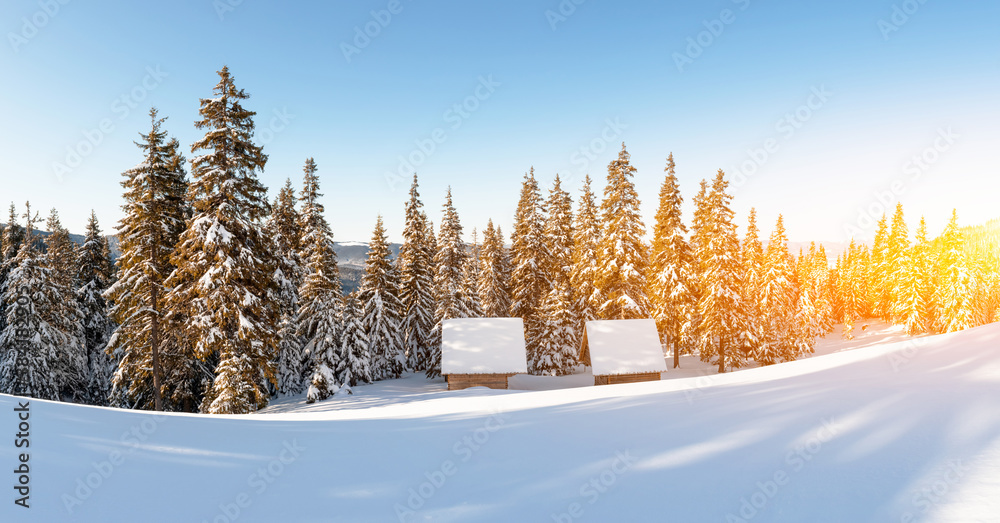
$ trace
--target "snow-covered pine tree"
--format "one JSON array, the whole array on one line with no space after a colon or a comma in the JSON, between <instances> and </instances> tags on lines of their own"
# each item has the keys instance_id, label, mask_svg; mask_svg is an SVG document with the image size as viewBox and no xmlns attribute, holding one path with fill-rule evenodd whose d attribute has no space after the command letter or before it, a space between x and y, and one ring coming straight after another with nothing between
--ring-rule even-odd
<instances>
[{"instance_id":1,"label":"snow-covered pine tree","mask_svg":"<svg viewBox=\"0 0 1000 523\"><path fill-rule=\"evenodd\" d=\"M868 301L868 309L874 316L889 322L892 298L889 264L888 239L889 233L886 215L884 213L879 221L868 261L867 277Z\"/></svg>"},{"instance_id":2,"label":"snow-covered pine tree","mask_svg":"<svg viewBox=\"0 0 1000 523\"><path fill-rule=\"evenodd\" d=\"M214 90L215 97L201 100L200 119L195 125L207 133L192 145L192 152L203 152L191 161L193 178L190 189L194 210L172 259L176 268L166 282L171 288L166 298L169 309L187 314L180 327L199 360L219 355L213 382L201 405L202 412L220 414L248 413L267 405L269 395L262 382L275 380L273 360L277 350L278 307L274 300L275 282L273 277L276 262L261 223L269 211L265 188L256 177L268 160L261 147L252 143L255 113L244 108L241 102L249 97L243 90L237 89L228 67L218 72L220 79Z\"/></svg>"},{"instance_id":3,"label":"snow-covered pine tree","mask_svg":"<svg viewBox=\"0 0 1000 523\"><path fill-rule=\"evenodd\" d=\"M490 218L485 231L483 245L480 254L480 267L478 289L484 317L505 317L509 315L511 302L506 271L506 252L501 231L494 226Z\"/></svg>"},{"instance_id":4,"label":"snow-covered pine tree","mask_svg":"<svg viewBox=\"0 0 1000 523\"><path fill-rule=\"evenodd\" d=\"M364 311L356 293L353 293L346 298L344 308L342 333L339 345L339 353L334 375L341 389L346 389L347 393L351 393L351 388L362 382L368 383L372 381L370 368L371 354L371 342L367 337L362 321Z\"/></svg>"},{"instance_id":5,"label":"snow-covered pine tree","mask_svg":"<svg viewBox=\"0 0 1000 523\"><path fill-rule=\"evenodd\" d=\"M892 322L899 323L903 321L902 316L898 313L899 303L903 300L902 291L907 274L907 269L910 264L908 258L910 245L907 226L905 221L902 204L898 202L891 223L890 233L887 240L886 257L886 274L888 281L889 300L887 314Z\"/></svg>"},{"instance_id":6,"label":"snow-covered pine tree","mask_svg":"<svg viewBox=\"0 0 1000 523\"><path fill-rule=\"evenodd\" d=\"M524 179L514 218L514 229L512 234L511 259L512 270L511 277L511 316L523 318L526 338L526 347L529 363L536 349L534 342L538 329L538 308L547 288L544 264L544 211L537 181L532 167Z\"/></svg>"},{"instance_id":7,"label":"snow-covered pine tree","mask_svg":"<svg viewBox=\"0 0 1000 523\"><path fill-rule=\"evenodd\" d=\"M569 375L577 364L577 353L578 345L576 333L576 319L572 309L568 281L563 281L551 289L546 295L539 309L539 327L535 345L536 349L529 364L529 370L535 375Z\"/></svg>"},{"instance_id":8,"label":"snow-covered pine tree","mask_svg":"<svg viewBox=\"0 0 1000 523\"><path fill-rule=\"evenodd\" d=\"M140 134L141 140L137 145L143 154L143 161L123 173L124 215L118 225L119 250L117 280L105 291L104 296L110 304L109 316L116 326L105 349L117 365L112 381L111 404L119 407L164 410L163 391L167 388L164 378L167 358L182 366L194 357L177 342L176 331L167 325L165 296L168 290L164 283L173 268L170 258L190 211L185 198L187 183L182 162L177 161L178 153L161 128L164 120L157 117L157 110L150 109L151 131L147 134ZM177 398L181 402L175 407L192 412L200 390L191 395ZM167 352L174 352L171 358L164 357ZM189 389L188 385L181 385L181 390Z\"/></svg>"},{"instance_id":9,"label":"snow-covered pine tree","mask_svg":"<svg viewBox=\"0 0 1000 523\"><path fill-rule=\"evenodd\" d=\"M358 309L356 305L349 311L345 309L342 296L330 290L325 290L314 295L311 300L310 314L307 318L313 333L308 339L305 349L312 357L307 395L307 403L325 399L338 392L343 384L342 377L342 368L346 365L342 340L346 324L353 322L356 329L361 330L357 319ZM366 381L370 380L366 369L362 378ZM363 362L367 370L368 359Z\"/></svg>"},{"instance_id":10,"label":"snow-covered pine tree","mask_svg":"<svg viewBox=\"0 0 1000 523\"><path fill-rule=\"evenodd\" d=\"M57 211L53 208L45 225L50 233L45 239L46 251L43 257L43 263L51 269L51 283L58 292L58 297L49 308L39 308L43 320L55 329L67 335L67 342L57 349L55 358L50 365L60 397L68 401L83 403L89 399L87 388L89 373L83 326L83 314L76 299L77 276L77 259L76 246L71 239L69 231L62 226Z\"/></svg>"},{"instance_id":11,"label":"snow-covered pine tree","mask_svg":"<svg viewBox=\"0 0 1000 523\"><path fill-rule=\"evenodd\" d=\"M741 247L741 270L743 277L743 283L741 287L741 320L738 341L738 347L743 353L745 358L757 359L767 336L767 329L763 305L760 300L764 287L765 269L763 248L759 238L759 229L756 222L756 210L751 208L748 219L747 229Z\"/></svg>"},{"instance_id":12,"label":"snow-covered pine tree","mask_svg":"<svg viewBox=\"0 0 1000 523\"><path fill-rule=\"evenodd\" d=\"M463 267L463 293L464 301L463 308L465 309L467 317L474 318L483 317L483 307L478 290L478 284L480 277L480 246L478 242L477 230L473 227L472 236L472 243L469 247L469 252Z\"/></svg>"},{"instance_id":13,"label":"snow-covered pine tree","mask_svg":"<svg viewBox=\"0 0 1000 523\"><path fill-rule=\"evenodd\" d=\"M406 367L418 372L426 370L429 357L429 336L433 326L435 305L432 261L434 250L433 244L428 244L428 225L418 190L417 174L414 176L405 210L405 223L403 233L403 240L397 261L400 275L400 301L403 308L402 325L403 342L407 360Z\"/></svg>"},{"instance_id":14,"label":"snow-covered pine tree","mask_svg":"<svg viewBox=\"0 0 1000 523\"><path fill-rule=\"evenodd\" d=\"M468 254L465 244L461 237L462 229L457 212L453 204L450 186L447 192L439 234L437 250L434 260L435 274L435 291L437 306L435 313L435 324L430 336L430 357L426 375L430 379L441 375L441 338L442 322L447 319L467 317L470 312L466 309L465 290L463 272Z\"/></svg>"},{"instance_id":15,"label":"snow-covered pine tree","mask_svg":"<svg viewBox=\"0 0 1000 523\"><path fill-rule=\"evenodd\" d=\"M899 297L895 304L894 314L906 328L908 335L914 335L929 331L934 325L934 320L931 314L931 303L933 292L933 261L931 257L931 245L928 239L925 219L921 217L915 236L915 242L906 258L906 262L903 268L903 276L900 282Z\"/></svg>"},{"instance_id":16,"label":"snow-covered pine tree","mask_svg":"<svg viewBox=\"0 0 1000 523\"><path fill-rule=\"evenodd\" d=\"M724 172L720 169L711 186L711 190L700 202L702 207L695 215L705 221L697 231L698 240L695 255L700 267L698 280L700 288L698 308L700 323L698 331L701 357L703 361L716 361L720 374L730 368L742 366L743 361L739 352L734 350L739 323L740 307L740 285L739 242L730 206L731 196L725 192L728 186Z\"/></svg>"},{"instance_id":17,"label":"snow-covered pine tree","mask_svg":"<svg viewBox=\"0 0 1000 523\"><path fill-rule=\"evenodd\" d=\"M303 381L305 359L303 353L302 341L298 333L298 316L299 298L298 289L303 280L304 270L300 256L299 214L296 209L297 199L290 179L286 179L286 183L275 198L270 215L265 225L266 236L272 240L274 253L278 260L274 278L277 283L278 293L275 299L278 303L280 317L278 331L278 355L275 363L276 373L276 384L274 392L280 395L294 395L302 392L305 385ZM310 158L305 169L309 169Z\"/></svg>"},{"instance_id":18,"label":"snow-covered pine tree","mask_svg":"<svg viewBox=\"0 0 1000 523\"><path fill-rule=\"evenodd\" d=\"M973 281L964 246L964 236L958 226L957 211L953 210L952 217L938 241L936 260L936 288L933 298L936 319L935 332L946 333L963 330L971 326Z\"/></svg>"},{"instance_id":19,"label":"snow-covered pine tree","mask_svg":"<svg viewBox=\"0 0 1000 523\"><path fill-rule=\"evenodd\" d=\"M88 221L84 240L78 249L77 254L79 265L76 278L80 285L76 297L82 313L84 337L84 347L87 358L88 378L88 403L105 406L109 404L111 388L111 375L114 371L113 362L104 351L114 327L108 316L107 305L102 293L113 283L114 269L107 237L102 236L96 215L93 210Z\"/></svg>"},{"instance_id":20,"label":"snow-covered pine tree","mask_svg":"<svg viewBox=\"0 0 1000 523\"><path fill-rule=\"evenodd\" d=\"M571 279L571 284L575 294L574 313L578 322L575 328L578 337L582 337L585 322L598 319L599 309L604 300L596 286L598 270L598 249L601 233L599 214L591 184L591 179L588 174L585 178L574 223L574 234Z\"/></svg>"},{"instance_id":21,"label":"snow-covered pine tree","mask_svg":"<svg viewBox=\"0 0 1000 523\"><path fill-rule=\"evenodd\" d=\"M0 334L0 393L59 401L59 380L51 366L61 349L72 341L70 336L48 323L45 318L52 316L59 308L59 300L64 299L52 271L34 245L33 231L37 216L31 214L30 204L26 204L26 225L22 242L17 254L13 259L8 276L8 291L4 296L7 307L7 319L5 327Z\"/></svg>"},{"instance_id":22,"label":"snow-covered pine tree","mask_svg":"<svg viewBox=\"0 0 1000 523\"><path fill-rule=\"evenodd\" d=\"M646 272L647 260L647 250L644 241L645 230L640 213L640 202L632 179L636 170L630 163L630 158L623 142L618 158L610 162L601 210L603 232L598 251L598 270L596 285L604 299L599 311L599 316L604 319L630 319L647 317L649 313Z\"/></svg>"},{"instance_id":23,"label":"snow-covered pine tree","mask_svg":"<svg viewBox=\"0 0 1000 523\"><path fill-rule=\"evenodd\" d=\"M684 339L689 333L686 327L690 325L692 310L695 303L691 286L692 254L686 238L687 229L683 222L682 211L683 200L675 172L676 167L672 153L668 156L665 169L666 175L659 194L659 205L655 219L650 257L650 292L651 312L657 323L662 343L673 351L675 368L679 367L680 350L685 346Z\"/></svg>"},{"instance_id":24,"label":"snow-covered pine tree","mask_svg":"<svg viewBox=\"0 0 1000 523\"><path fill-rule=\"evenodd\" d=\"M548 284L546 295L553 289L564 289L569 291L569 298L572 304L572 290L570 286L571 273L573 264L572 257L574 249L573 241L574 239L572 201L570 194L562 188L560 178L557 173L545 205L547 213L543 226L544 270Z\"/></svg>"},{"instance_id":25,"label":"snow-covered pine tree","mask_svg":"<svg viewBox=\"0 0 1000 523\"><path fill-rule=\"evenodd\" d=\"M765 254L765 269L758 299L764 325L764 335L755 359L762 365L768 365L783 361L794 360L796 353L794 341L795 337L795 311L797 299L794 283L794 271L791 256L788 251L783 218L780 214L768 243Z\"/></svg>"},{"instance_id":26,"label":"snow-covered pine tree","mask_svg":"<svg viewBox=\"0 0 1000 523\"><path fill-rule=\"evenodd\" d=\"M1 298L8 293L7 286L7 276L15 265L14 261L24 240L25 229L18 222L15 205L11 203L9 209L9 216L6 227L4 227L2 237L0 241L0 332L6 327L6 300Z\"/></svg>"},{"instance_id":27,"label":"snow-covered pine tree","mask_svg":"<svg viewBox=\"0 0 1000 523\"><path fill-rule=\"evenodd\" d=\"M325 371L320 367L326 357L329 372L334 370L333 361L326 353L335 354L340 340L340 318L343 302L343 292L332 233L324 215L324 207L319 201L319 180L315 163L307 161L304 173L304 181L300 199L302 206L300 213L300 256L305 268L305 274L299 290L298 333L304 344L303 356L307 359L304 365L306 379L311 383L316 384L317 375Z\"/></svg>"},{"instance_id":28,"label":"snow-covered pine tree","mask_svg":"<svg viewBox=\"0 0 1000 523\"><path fill-rule=\"evenodd\" d=\"M560 177L557 173L544 206L546 213L542 233L542 243L543 253L540 261L544 282L544 292L535 328L529 329L529 369L536 374L554 373L558 375L569 373L576 362L574 349L578 348L573 290L570 284L573 265L573 223L572 200L568 192L562 189ZM541 310L546 300L550 301L547 312ZM568 319L571 330L565 331L563 324ZM559 317L548 316L548 312Z\"/></svg>"},{"instance_id":29,"label":"snow-covered pine tree","mask_svg":"<svg viewBox=\"0 0 1000 523\"><path fill-rule=\"evenodd\" d=\"M362 308L360 322L364 337L367 341L371 362L370 369L372 380L400 378L405 368L406 362L401 334L401 316L402 304L399 299L399 280L396 268L390 259L391 254L381 215L379 215L369 246L367 259L358 295Z\"/></svg>"}]
</instances>

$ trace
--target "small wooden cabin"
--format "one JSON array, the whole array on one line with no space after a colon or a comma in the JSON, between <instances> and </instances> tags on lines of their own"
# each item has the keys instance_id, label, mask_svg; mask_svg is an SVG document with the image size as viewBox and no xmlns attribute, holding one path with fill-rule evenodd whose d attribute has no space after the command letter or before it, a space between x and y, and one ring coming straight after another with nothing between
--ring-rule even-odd
<instances>
[{"instance_id":1,"label":"small wooden cabin","mask_svg":"<svg viewBox=\"0 0 1000 523\"><path fill-rule=\"evenodd\" d=\"M662 373L668 370L654 319L635 319L633 320L604 320L587 322L579 354L579 361L592 369L595 385L602 385L651 381L659 381Z\"/></svg>"},{"instance_id":2,"label":"small wooden cabin","mask_svg":"<svg viewBox=\"0 0 1000 523\"><path fill-rule=\"evenodd\" d=\"M521 318L462 318L446 320L442 323L442 373L448 382L448 390L458 390L470 387L482 386L495 389L507 389L509 376L527 373L527 363L523 322Z\"/></svg>"}]
</instances>

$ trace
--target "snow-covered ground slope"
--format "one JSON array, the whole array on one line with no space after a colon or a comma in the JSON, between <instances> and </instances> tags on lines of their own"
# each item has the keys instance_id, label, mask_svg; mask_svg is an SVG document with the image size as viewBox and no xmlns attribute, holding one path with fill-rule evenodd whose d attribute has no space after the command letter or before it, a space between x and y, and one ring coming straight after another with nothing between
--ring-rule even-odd
<instances>
[{"instance_id":1,"label":"snow-covered ground slope","mask_svg":"<svg viewBox=\"0 0 1000 523\"><path fill-rule=\"evenodd\" d=\"M225 417L152 414L30 401L30 510L14 505L15 492L6 487L0 521L499 521L719 521L859 522L1000 521L1000 323L953 334L876 344L838 353L830 340L828 354L770 367L647 383L541 391L443 391L443 383L414 376L357 389L359 394L306 406L289 399L257 415ZM0 395L3 470L15 469L16 398ZM6 485L18 478L6 471Z\"/></svg>"}]
</instances>

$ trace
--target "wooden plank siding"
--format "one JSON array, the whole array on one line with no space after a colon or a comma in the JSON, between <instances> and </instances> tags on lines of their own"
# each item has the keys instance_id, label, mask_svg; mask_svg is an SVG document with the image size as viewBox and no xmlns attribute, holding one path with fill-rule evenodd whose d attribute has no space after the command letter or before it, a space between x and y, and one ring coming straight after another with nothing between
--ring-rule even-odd
<instances>
[{"instance_id":1,"label":"wooden plank siding","mask_svg":"<svg viewBox=\"0 0 1000 523\"><path fill-rule=\"evenodd\" d=\"M471 387L481 386L493 389L508 389L508 378L514 374L510 374L450 374L446 376L448 386L448 390L459 390Z\"/></svg>"},{"instance_id":2,"label":"wooden plank siding","mask_svg":"<svg viewBox=\"0 0 1000 523\"><path fill-rule=\"evenodd\" d=\"M651 373L622 374L614 375L603 375L595 376L595 386L600 385L605 385L642 382L651 381L659 381L661 377L660 373L656 372Z\"/></svg>"}]
</instances>

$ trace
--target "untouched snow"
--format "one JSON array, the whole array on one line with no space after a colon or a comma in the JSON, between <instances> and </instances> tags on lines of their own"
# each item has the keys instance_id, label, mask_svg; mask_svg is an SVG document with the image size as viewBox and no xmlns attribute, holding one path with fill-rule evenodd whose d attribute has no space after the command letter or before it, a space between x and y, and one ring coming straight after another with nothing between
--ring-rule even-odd
<instances>
[{"instance_id":1,"label":"untouched snow","mask_svg":"<svg viewBox=\"0 0 1000 523\"><path fill-rule=\"evenodd\" d=\"M442 375L458 374L527 373L527 367L523 322L521 318L477 318L475 319L455 319L445 320L442 324Z\"/></svg>"},{"instance_id":2,"label":"untouched snow","mask_svg":"<svg viewBox=\"0 0 1000 523\"><path fill-rule=\"evenodd\" d=\"M953 334L895 341L892 328L848 343L830 337L819 345L828 354L770 367L655 382L531 392L470 389L446 393L443 382L415 376L356 388L356 394L304 406L300 397L276 403L263 414L240 416L162 415L30 400L30 510L12 504L15 493L7 486L0 521L248 521L499 521L638 521L937 522L998 521L1000 497L1000 323ZM0 458L8 472L17 466L12 434L17 430L16 398L0 395L0 428L6 435ZM554 384L518 375L512 381ZM17 477L6 472L8 486ZM582 374L560 378L568 383ZM836 347L860 345L846 352Z\"/></svg>"},{"instance_id":3,"label":"untouched snow","mask_svg":"<svg viewBox=\"0 0 1000 523\"><path fill-rule=\"evenodd\" d=\"M663 372L667 370L655 323L653 319L633 319L631 320L606 320L590 321L586 323L587 337L593 373L595 375L628 374L650 372Z\"/></svg>"}]
</instances>

